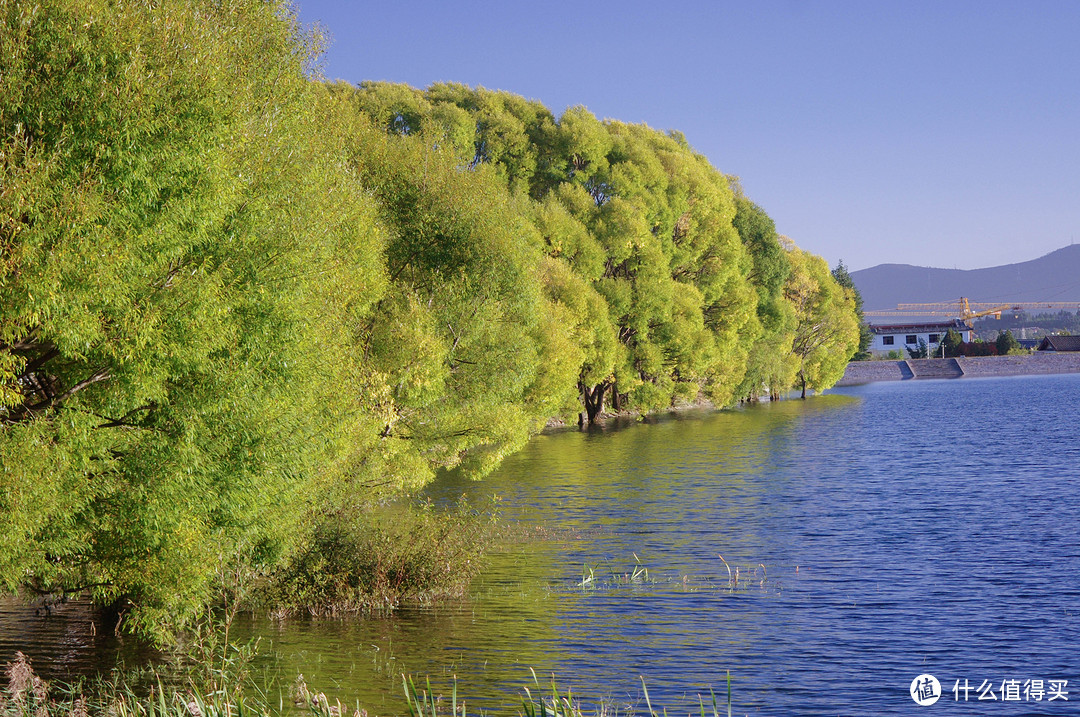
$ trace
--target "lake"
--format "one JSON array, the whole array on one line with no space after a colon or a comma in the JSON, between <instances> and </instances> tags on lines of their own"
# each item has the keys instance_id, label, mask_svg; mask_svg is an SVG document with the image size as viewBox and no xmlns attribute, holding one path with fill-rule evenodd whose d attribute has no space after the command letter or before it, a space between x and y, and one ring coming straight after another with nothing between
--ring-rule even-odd
<instances>
[{"instance_id":1,"label":"lake","mask_svg":"<svg viewBox=\"0 0 1080 717\"><path fill-rule=\"evenodd\" d=\"M830 391L827 395L711 413L695 412L609 430L569 431L539 436L483 483L444 476L427 493L440 503L464 494L478 504L493 493L500 497L503 520L521 536L494 555L468 600L438 608L402 610L390 617L349 620L245 621L241 629L264 638L259 668L288 681L301 671L310 686L383 715L404 710L399 674L429 675L434 688L448 696L453 675L470 710L517 711L522 686L554 678L590 707L602 699L642 711L642 678L655 708L675 714L698 713L698 697L714 689L724 713L729 673L735 715L907 715L919 709L909 691L917 675L934 675L941 687L934 714L1067 714L1080 712L1080 573L1078 408L1070 400L1080 394L1080 374L1058 376L879 383ZM29 617L9 605L1 608L0 655L27 649L46 670L55 658L71 670L126 654L113 638L92 649L69 647L77 630L57 618ZM45 634L60 634L69 645L57 658Z\"/></svg>"}]
</instances>

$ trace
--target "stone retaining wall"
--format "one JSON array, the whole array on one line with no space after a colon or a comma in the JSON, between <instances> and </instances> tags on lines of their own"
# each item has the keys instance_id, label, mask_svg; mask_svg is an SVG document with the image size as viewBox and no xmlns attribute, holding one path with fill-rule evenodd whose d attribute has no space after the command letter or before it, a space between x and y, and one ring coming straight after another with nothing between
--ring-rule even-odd
<instances>
[{"instance_id":1,"label":"stone retaining wall","mask_svg":"<svg viewBox=\"0 0 1080 717\"><path fill-rule=\"evenodd\" d=\"M964 373L964 377L978 377L1076 373L1080 372L1080 352L1039 352L1034 354L1017 356L961 357L956 359ZM881 381L906 380L914 377L907 361L887 361L850 362L843 377L836 385L840 386L853 385Z\"/></svg>"},{"instance_id":2,"label":"stone retaining wall","mask_svg":"<svg viewBox=\"0 0 1080 717\"><path fill-rule=\"evenodd\" d=\"M868 361L850 362L847 366L844 376L837 384L838 386L851 385L882 381L903 380L913 378L913 374L904 361L888 360L890 361Z\"/></svg>"},{"instance_id":3,"label":"stone retaining wall","mask_svg":"<svg viewBox=\"0 0 1080 717\"><path fill-rule=\"evenodd\" d=\"M963 357L956 359L967 377L1069 373L1080 372L1080 352L1038 352L1032 355L980 357Z\"/></svg>"}]
</instances>

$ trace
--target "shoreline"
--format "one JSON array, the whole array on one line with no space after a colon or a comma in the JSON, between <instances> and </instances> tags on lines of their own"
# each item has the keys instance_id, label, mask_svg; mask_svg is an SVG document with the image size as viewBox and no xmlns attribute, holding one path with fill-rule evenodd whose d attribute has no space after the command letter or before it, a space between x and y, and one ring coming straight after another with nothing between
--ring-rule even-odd
<instances>
[{"instance_id":1,"label":"shoreline","mask_svg":"<svg viewBox=\"0 0 1080 717\"><path fill-rule=\"evenodd\" d=\"M723 407L718 407L710 400L705 397L691 402L682 402L663 411L652 413L643 413L637 410L603 411L598 415L598 421L590 426L587 422L583 424L573 421L566 421L556 418L549 419L539 433L543 435L571 431L605 430L615 427L622 427L665 417L675 416L697 410L706 411L721 411Z\"/></svg>"},{"instance_id":2,"label":"shoreline","mask_svg":"<svg viewBox=\"0 0 1080 717\"><path fill-rule=\"evenodd\" d=\"M883 381L896 381L928 379L1039 375L1080 373L1080 352L1044 352L1025 355L963 357L940 359L920 359L849 362L844 375L835 386L850 386Z\"/></svg>"}]
</instances>

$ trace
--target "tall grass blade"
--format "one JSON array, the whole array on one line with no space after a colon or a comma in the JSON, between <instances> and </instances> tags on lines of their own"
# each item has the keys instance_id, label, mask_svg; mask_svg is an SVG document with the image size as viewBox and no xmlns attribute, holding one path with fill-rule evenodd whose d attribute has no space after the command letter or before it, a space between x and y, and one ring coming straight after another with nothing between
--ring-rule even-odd
<instances>
[{"instance_id":1,"label":"tall grass blade","mask_svg":"<svg viewBox=\"0 0 1080 717\"><path fill-rule=\"evenodd\" d=\"M727 711L728 717L732 717L732 702L731 681L730 670L727 670Z\"/></svg>"},{"instance_id":2,"label":"tall grass blade","mask_svg":"<svg viewBox=\"0 0 1080 717\"><path fill-rule=\"evenodd\" d=\"M727 570L729 578L729 582L733 581L733 579L730 567L726 561L722 556L723 555L718 554L719 559L723 562Z\"/></svg>"},{"instance_id":3,"label":"tall grass blade","mask_svg":"<svg viewBox=\"0 0 1080 717\"><path fill-rule=\"evenodd\" d=\"M648 709L649 713L652 717L660 717L652 708L650 699L644 679L642 676L638 676L642 683L643 692Z\"/></svg>"},{"instance_id":4,"label":"tall grass blade","mask_svg":"<svg viewBox=\"0 0 1080 717\"><path fill-rule=\"evenodd\" d=\"M522 700L524 717L535 717L535 704L528 687L524 687L523 689L526 695L526 698ZM533 672L534 680L536 679L535 672Z\"/></svg>"}]
</instances>

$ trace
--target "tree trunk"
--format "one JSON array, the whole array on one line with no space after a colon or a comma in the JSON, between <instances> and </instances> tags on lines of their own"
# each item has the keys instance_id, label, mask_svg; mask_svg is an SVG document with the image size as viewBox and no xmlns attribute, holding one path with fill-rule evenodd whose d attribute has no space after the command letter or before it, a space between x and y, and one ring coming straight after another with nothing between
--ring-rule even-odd
<instances>
[{"instance_id":1,"label":"tree trunk","mask_svg":"<svg viewBox=\"0 0 1080 717\"><path fill-rule=\"evenodd\" d=\"M582 398L589 425L594 425L598 415L603 411L603 401L604 395L609 385L607 382L602 382L590 389L583 384L579 383L579 388L582 394Z\"/></svg>"},{"instance_id":2,"label":"tree trunk","mask_svg":"<svg viewBox=\"0 0 1080 717\"><path fill-rule=\"evenodd\" d=\"M801 398L806 400L806 387L807 383L804 374L800 373L801 387L802 391L801 392Z\"/></svg>"}]
</instances>

